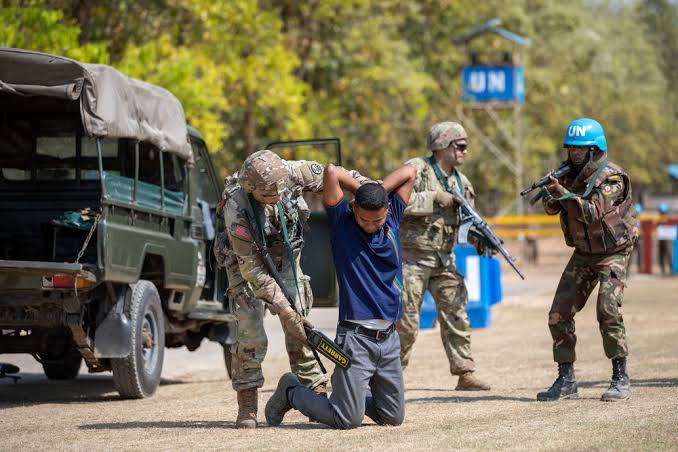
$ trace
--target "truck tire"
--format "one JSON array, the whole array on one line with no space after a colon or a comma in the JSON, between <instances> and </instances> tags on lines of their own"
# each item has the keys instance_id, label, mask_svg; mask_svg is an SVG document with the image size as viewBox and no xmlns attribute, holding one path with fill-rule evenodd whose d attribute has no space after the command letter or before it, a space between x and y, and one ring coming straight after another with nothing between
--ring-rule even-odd
<instances>
[{"instance_id":1,"label":"truck tire","mask_svg":"<svg viewBox=\"0 0 678 452\"><path fill-rule=\"evenodd\" d=\"M165 336L164 325L164 319L159 294L154 284L146 280L140 280L135 284L130 285L131 296L126 297L124 311L130 320L131 326L131 352L127 357L110 359L114 384L119 394L124 398L144 398L153 394L159 385L164 357Z\"/></svg>"},{"instance_id":2,"label":"truck tire","mask_svg":"<svg viewBox=\"0 0 678 452\"><path fill-rule=\"evenodd\" d=\"M52 360L43 362L42 365L44 372L48 379L53 380L70 380L77 377L82 361L82 356L77 352L67 352L60 360Z\"/></svg>"}]
</instances>

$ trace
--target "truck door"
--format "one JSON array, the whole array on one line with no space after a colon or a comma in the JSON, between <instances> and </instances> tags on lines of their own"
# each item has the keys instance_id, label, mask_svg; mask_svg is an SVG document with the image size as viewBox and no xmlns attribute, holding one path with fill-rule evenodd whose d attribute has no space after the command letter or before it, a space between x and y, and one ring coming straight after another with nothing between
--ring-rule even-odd
<instances>
[{"instance_id":1,"label":"truck door","mask_svg":"<svg viewBox=\"0 0 678 452\"><path fill-rule=\"evenodd\" d=\"M221 197L223 188L210 159L205 143L199 138L191 136L191 144L194 151L195 162L192 170L191 185L191 194L194 208L198 210L196 218L201 218L201 224L195 223L193 234L194 238L198 238L204 242L203 254L205 261L205 283L200 299L205 300L223 302L227 284L225 269L217 268L212 248L217 231L216 208Z\"/></svg>"},{"instance_id":2,"label":"truck door","mask_svg":"<svg viewBox=\"0 0 678 452\"><path fill-rule=\"evenodd\" d=\"M305 243L301 257L301 266L304 273L311 278L311 283L314 299L314 306L326 307L338 305L338 290L335 271L329 239L329 228L325 211L322 203L321 194L306 192L304 197L311 210L311 215L308 221L309 230L305 233ZM283 158L287 160L313 160L323 165L331 163L341 166L341 144L339 138L327 138L292 141L281 141L269 143L265 149L273 150Z\"/></svg>"}]
</instances>

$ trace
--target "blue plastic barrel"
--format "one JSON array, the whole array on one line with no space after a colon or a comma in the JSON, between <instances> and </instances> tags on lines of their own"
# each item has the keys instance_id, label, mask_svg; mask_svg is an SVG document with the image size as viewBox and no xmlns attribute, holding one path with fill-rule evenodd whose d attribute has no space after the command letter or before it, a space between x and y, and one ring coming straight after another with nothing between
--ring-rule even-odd
<instances>
[{"instance_id":1,"label":"blue plastic barrel","mask_svg":"<svg viewBox=\"0 0 678 452\"><path fill-rule=\"evenodd\" d=\"M435 301L430 292L426 291L424 295L420 312L420 329L428 329L432 327L437 315Z\"/></svg>"},{"instance_id":2,"label":"blue plastic barrel","mask_svg":"<svg viewBox=\"0 0 678 452\"><path fill-rule=\"evenodd\" d=\"M490 282L489 287L490 288L489 301L490 305L500 303L503 297L501 282L501 268L499 260L495 258L489 258L488 273L488 278Z\"/></svg>"},{"instance_id":3,"label":"blue plastic barrel","mask_svg":"<svg viewBox=\"0 0 678 452\"><path fill-rule=\"evenodd\" d=\"M474 246L467 244L459 244L454 246L455 263L456 267L462 275L466 275L466 258L469 256L477 256L477 252Z\"/></svg>"},{"instance_id":4,"label":"blue plastic barrel","mask_svg":"<svg viewBox=\"0 0 678 452\"><path fill-rule=\"evenodd\" d=\"M491 320L491 306L502 301L501 273L500 262L495 258L478 256L476 249L472 245L465 244L455 246L454 250L457 270L464 276L469 298L466 309L472 328L484 328L490 326ZM430 293L425 292L420 313L420 328L424 329L432 326L437 315L434 300Z\"/></svg>"},{"instance_id":5,"label":"blue plastic barrel","mask_svg":"<svg viewBox=\"0 0 678 452\"><path fill-rule=\"evenodd\" d=\"M469 307L467 306L466 310L472 328L476 329L489 327L491 322L491 309L487 306L479 306Z\"/></svg>"},{"instance_id":6,"label":"blue plastic barrel","mask_svg":"<svg viewBox=\"0 0 678 452\"><path fill-rule=\"evenodd\" d=\"M478 255L475 248L471 244L456 245L454 249L457 269L464 275L469 297L466 309L472 328L484 328L489 326L491 321L491 306L501 301L502 297L500 264L497 259Z\"/></svg>"}]
</instances>

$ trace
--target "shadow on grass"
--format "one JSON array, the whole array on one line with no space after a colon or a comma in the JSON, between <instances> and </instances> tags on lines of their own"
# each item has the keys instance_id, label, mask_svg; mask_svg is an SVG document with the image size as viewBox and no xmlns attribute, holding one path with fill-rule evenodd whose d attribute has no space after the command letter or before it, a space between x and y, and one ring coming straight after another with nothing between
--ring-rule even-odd
<instances>
[{"instance_id":1,"label":"shadow on grass","mask_svg":"<svg viewBox=\"0 0 678 452\"><path fill-rule=\"evenodd\" d=\"M79 430L121 430L147 428L168 429L210 429L217 428L221 429L230 428L235 428L235 422L231 421L192 421L138 421L115 423L107 423L85 424L79 426ZM264 423L259 424L257 428L272 428L288 430L298 430L302 431L315 430L331 430L331 428L321 423L300 422L302 423L284 423L279 426L273 427L268 426ZM376 425L366 418L364 426Z\"/></svg>"},{"instance_id":2,"label":"shadow on grass","mask_svg":"<svg viewBox=\"0 0 678 452\"><path fill-rule=\"evenodd\" d=\"M455 395L454 396L442 397L444 396L413 398L406 399L406 404L415 403L464 403L488 401L506 401L529 402L534 402L536 398L502 396L497 395L475 396L461 396Z\"/></svg>"},{"instance_id":3,"label":"shadow on grass","mask_svg":"<svg viewBox=\"0 0 678 452\"><path fill-rule=\"evenodd\" d=\"M324 424L317 422L308 422L306 423L294 423L286 424L284 423L276 427L272 427L266 426L268 428L275 428L293 430L327 430L332 428Z\"/></svg>"},{"instance_id":4,"label":"shadow on grass","mask_svg":"<svg viewBox=\"0 0 678 452\"><path fill-rule=\"evenodd\" d=\"M119 430L151 428L166 429L178 429L182 428L189 429L235 428L235 422L229 421L192 421L138 421L115 423L106 423L86 424L78 426L80 430Z\"/></svg>"},{"instance_id":5,"label":"shadow on grass","mask_svg":"<svg viewBox=\"0 0 678 452\"><path fill-rule=\"evenodd\" d=\"M440 388L415 388L409 387L405 387L406 392L413 392L417 391L426 392L449 392L454 391L454 387Z\"/></svg>"},{"instance_id":6,"label":"shadow on grass","mask_svg":"<svg viewBox=\"0 0 678 452\"><path fill-rule=\"evenodd\" d=\"M640 379L634 379L631 375L631 387L671 387L678 386L678 378L662 378ZM610 380L602 380L598 381L588 381L578 382L578 386L581 388L605 387L610 384Z\"/></svg>"},{"instance_id":7,"label":"shadow on grass","mask_svg":"<svg viewBox=\"0 0 678 452\"><path fill-rule=\"evenodd\" d=\"M15 384L0 384L0 408L9 408L13 406L29 406L47 403L62 403L66 404L75 403L110 402L123 400L118 394L113 384L112 375L85 375L75 379L66 381L48 380L42 373L22 373L19 382ZM174 379L161 379L160 385L192 384L194 382Z\"/></svg>"}]
</instances>

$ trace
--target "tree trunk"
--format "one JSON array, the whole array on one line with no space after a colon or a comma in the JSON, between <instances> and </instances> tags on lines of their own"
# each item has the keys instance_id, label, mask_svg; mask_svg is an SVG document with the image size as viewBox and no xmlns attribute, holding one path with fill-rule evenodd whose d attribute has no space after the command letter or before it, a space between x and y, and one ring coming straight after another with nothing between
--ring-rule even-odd
<instances>
[{"instance_id":1,"label":"tree trunk","mask_svg":"<svg viewBox=\"0 0 678 452\"><path fill-rule=\"evenodd\" d=\"M79 45L85 45L90 41L91 35L91 6L89 0L78 0L74 7L74 15L78 20L80 27L80 34L78 38Z\"/></svg>"},{"instance_id":2,"label":"tree trunk","mask_svg":"<svg viewBox=\"0 0 678 452\"><path fill-rule=\"evenodd\" d=\"M246 156L256 151L256 97L253 93L249 92L247 94L247 104L244 115L244 128L243 132L245 145L244 150Z\"/></svg>"}]
</instances>

